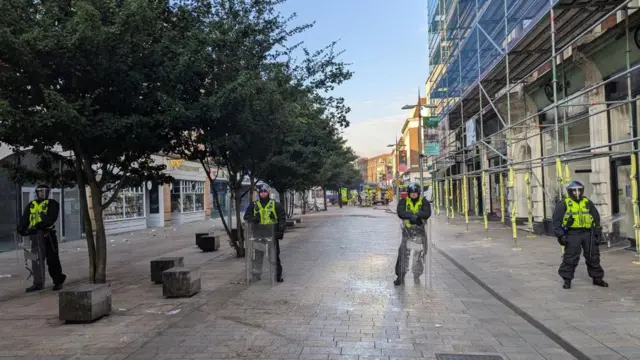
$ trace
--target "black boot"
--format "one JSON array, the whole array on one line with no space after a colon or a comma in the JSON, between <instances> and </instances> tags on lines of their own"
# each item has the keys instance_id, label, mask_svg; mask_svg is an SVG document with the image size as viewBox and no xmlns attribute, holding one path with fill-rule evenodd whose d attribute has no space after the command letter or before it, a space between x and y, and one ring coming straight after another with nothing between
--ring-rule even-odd
<instances>
[{"instance_id":1,"label":"black boot","mask_svg":"<svg viewBox=\"0 0 640 360\"><path fill-rule=\"evenodd\" d=\"M282 276L278 276L277 278L277 282L282 283L284 281Z\"/></svg>"},{"instance_id":2,"label":"black boot","mask_svg":"<svg viewBox=\"0 0 640 360\"><path fill-rule=\"evenodd\" d=\"M63 284L66 280L67 276L63 274L61 277L61 280L55 283L52 289L53 291L57 291L62 289L63 285Z\"/></svg>"},{"instance_id":3,"label":"black boot","mask_svg":"<svg viewBox=\"0 0 640 360\"><path fill-rule=\"evenodd\" d=\"M603 287L607 287L609 286L607 282L606 282L602 279L595 279L594 277L593 281L593 285Z\"/></svg>"},{"instance_id":4,"label":"black boot","mask_svg":"<svg viewBox=\"0 0 640 360\"><path fill-rule=\"evenodd\" d=\"M394 285L399 285L404 284L404 278L405 274L400 275L402 276L397 276L394 282Z\"/></svg>"},{"instance_id":5,"label":"black boot","mask_svg":"<svg viewBox=\"0 0 640 360\"><path fill-rule=\"evenodd\" d=\"M564 279L563 289L570 289L571 287L571 280L569 279Z\"/></svg>"},{"instance_id":6,"label":"black boot","mask_svg":"<svg viewBox=\"0 0 640 360\"><path fill-rule=\"evenodd\" d=\"M43 285L32 285L32 286L26 289L25 291L28 293L42 290L43 289Z\"/></svg>"}]
</instances>

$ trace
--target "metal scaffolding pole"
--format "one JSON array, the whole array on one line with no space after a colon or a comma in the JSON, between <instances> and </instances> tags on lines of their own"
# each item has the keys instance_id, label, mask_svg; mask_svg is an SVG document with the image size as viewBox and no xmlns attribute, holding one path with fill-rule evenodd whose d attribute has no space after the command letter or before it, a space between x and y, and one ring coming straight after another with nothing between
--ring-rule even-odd
<instances>
[{"instance_id":1,"label":"metal scaffolding pole","mask_svg":"<svg viewBox=\"0 0 640 360\"><path fill-rule=\"evenodd\" d=\"M633 152L631 155L631 167L630 178L632 191L633 213L633 221L636 246L636 250L638 258L633 264L640 264L640 209L638 199L638 168L637 157L635 152L638 148L636 140L631 142ZM626 80L627 84L628 115L629 127L629 133L632 139L635 135L632 107L632 91L631 74L629 70L631 67L631 62L630 57L631 55L629 21L629 13L628 8L625 11L625 29L626 45L625 54L627 74Z\"/></svg>"}]
</instances>

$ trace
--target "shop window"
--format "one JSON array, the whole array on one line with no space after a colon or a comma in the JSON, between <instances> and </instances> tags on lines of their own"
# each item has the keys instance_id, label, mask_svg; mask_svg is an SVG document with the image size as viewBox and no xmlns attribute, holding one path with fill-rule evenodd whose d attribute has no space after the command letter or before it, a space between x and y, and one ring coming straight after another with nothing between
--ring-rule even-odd
<instances>
[{"instance_id":1,"label":"shop window","mask_svg":"<svg viewBox=\"0 0 640 360\"><path fill-rule=\"evenodd\" d=\"M142 187L138 187L121 190L112 203L104 210L103 215L104 220L116 220L142 218L145 217L144 196L144 191ZM108 200L111 196L112 193L105 193L103 196L103 202Z\"/></svg>"},{"instance_id":2,"label":"shop window","mask_svg":"<svg viewBox=\"0 0 640 360\"><path fill-rule=\"evenodd\" d=\"M171 191L171 202L172 212L186 213L191 212L204 211L205 207L205 201L204 197L205 191L205 181L178 180L173 183L173 187Z\"/></svg>"}]
</instances>

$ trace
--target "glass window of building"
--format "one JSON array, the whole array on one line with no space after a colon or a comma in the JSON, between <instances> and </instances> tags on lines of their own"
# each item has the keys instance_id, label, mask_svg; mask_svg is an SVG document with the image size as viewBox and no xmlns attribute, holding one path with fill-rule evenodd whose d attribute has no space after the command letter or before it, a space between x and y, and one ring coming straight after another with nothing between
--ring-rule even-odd
<instances>
[{"instance_id":1,"label":"glass window of building","mask_svg":"<svg viewBox=\"0 0 640 360\"><path fill-rule=\"evenodd\" d=\"M172 212L186 213L191 212L204 211L205 207L205 201L204 197L205 193L205 181L177 180L173 183L173 187L171 191L171 202Z\"/></svg>"},{"instance_id":2,"label":"glass window of building","mask_svg":"<svg viewBox=\"0 0 640 360\"><path fill-rule=\"evenodd\" d=\"M116 220L141 218L145 217L145 209L144 205L145 199L144 190L141 186L136 188L122 189L119 193L108 207L104 211L103 216L104 220ZM103 202L107 201L111 196L112 192L103 194Z\"/></svg>"}]
</instances>

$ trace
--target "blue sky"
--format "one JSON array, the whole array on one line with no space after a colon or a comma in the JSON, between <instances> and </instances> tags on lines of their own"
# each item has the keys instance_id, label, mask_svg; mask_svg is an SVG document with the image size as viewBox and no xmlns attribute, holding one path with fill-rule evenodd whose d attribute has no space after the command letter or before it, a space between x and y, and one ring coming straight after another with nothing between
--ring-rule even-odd
<instances>
[{"instance_id":1,"label":"blue sky","mask_svg":"<svg viewBox=\"0 0 640 360\"><path fill-rule=\"evenodd\" d=\"M417 102L418 90L424 95L424 86L428 73L428 61L426 19L426 0L405 0L401 1L379 0L289 0L281 6L282 14L297 13L298 17L294 22L298 24L316 21L315 27L294 38L312 49L321 48L335 40L339 40L338 48L346 50L343 56L344 62L352 63L351 68L355 73L352 79L337 90L336 94L344 97L352 110L349 117L351 124L344 134L353 148L360 156L373 156L390 151L385 145L393 143L409 113L399 109L405 104Z\"/></svg>"}]
</instances>

